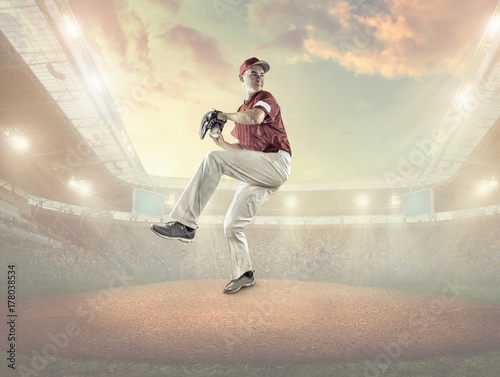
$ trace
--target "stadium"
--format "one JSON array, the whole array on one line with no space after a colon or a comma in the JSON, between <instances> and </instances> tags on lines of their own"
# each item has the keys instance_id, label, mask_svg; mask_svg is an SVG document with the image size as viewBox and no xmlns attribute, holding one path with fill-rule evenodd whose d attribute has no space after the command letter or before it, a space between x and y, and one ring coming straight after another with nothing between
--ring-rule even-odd
<instances>
[{"instance_id":1,"label":"stadium","mask_svg":"<svg viewBox=\"0 0 500 377\"><path fill-rule=\"evenodd\" d=\"M163 240L153 235L148 225L165 221L190 179L148 174L123 123L127 109L108 89L68 1L49 0L0 0L0 250L4 327L1 343L4 356L1 375L10 376L342 376L497 376L500 369L500 147L500 39L498 35L500 4L493 11L460 85L436 132L418 138L394 168L384 171L378 178L350 181L295 180L285 183L245 229L257 278L255 286L230 297L220 292L228 277L227 248L222 223L239 182L224 178L203 212L195 242L191 244ZM154 79L154 74L142 82L142 90Z\"/></svg>"}]
</instances>

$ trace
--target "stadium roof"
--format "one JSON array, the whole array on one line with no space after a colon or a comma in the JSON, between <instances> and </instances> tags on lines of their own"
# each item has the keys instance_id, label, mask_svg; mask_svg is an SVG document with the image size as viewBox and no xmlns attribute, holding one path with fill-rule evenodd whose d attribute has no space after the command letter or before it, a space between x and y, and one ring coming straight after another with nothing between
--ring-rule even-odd
<instances>
[{"instance_id":1,"label":"stadium roof","mask_svg":"<svg viewBox=\"0 0 500 377\"><path fill-rule=\"evenodd\" d=\"M3 7L0 21L3 38L3 44L10 56L10 61L26 73L38 92L34 94L44 99L47 105L60 108L59 120L74 128L93 150L99 159L112 174L119 178L132 181L139 178L145 174L140 161L135 152L111 97L108 92L89 53L84 40L80 33L68 5L64 5L59 9L61 2L25 0L10 3L17 6Z\"/></svg>"},{"instance_id":2,"label":"stadium roof","mask_svg":"<svg viewBox=\"0 0 500 377\"><path fill-rule=\"evenodd\" d=\"M451 177L465 163L472 153L483 140L490 137L488 133L497 124L500 114L500 4L497 6L475 54L473 61L467 75L463 81L445 118L440 131L436 136L434 145L419 179L427 183L435 183ZM481 160L475 162L481 164Z\"/></svg>"}]
</instances>

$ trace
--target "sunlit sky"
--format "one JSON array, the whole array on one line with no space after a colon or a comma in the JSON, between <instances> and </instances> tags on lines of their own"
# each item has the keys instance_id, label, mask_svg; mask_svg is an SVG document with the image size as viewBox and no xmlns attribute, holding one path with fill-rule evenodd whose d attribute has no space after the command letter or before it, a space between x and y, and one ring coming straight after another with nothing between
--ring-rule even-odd
<instances>
[{"instance_id":1,"label":"sunlit sky","mask_svg":"<svg viewBox=\"0 0 500 377\"><path fill-rule=\"evenodd\" d=\"M275 96L281 108L293 152L291 180L352 181L383 177L385 172L395 172L422 141L430 138L439 128L464 76L496 5L497 0L422 0L320 1L266 0L70 0L70 4L98 68L118 108L127 131L147 172L156 175L175 177L191 177L207 151L218 148L208 137L201 142L198 132L201 116L213 108L228 112L235 112L244 100L237 69L245 59L255 56L270 63L264 87ZM227 141L232 141L229 123L223 131Z\"/></svg>"}]
</instances>

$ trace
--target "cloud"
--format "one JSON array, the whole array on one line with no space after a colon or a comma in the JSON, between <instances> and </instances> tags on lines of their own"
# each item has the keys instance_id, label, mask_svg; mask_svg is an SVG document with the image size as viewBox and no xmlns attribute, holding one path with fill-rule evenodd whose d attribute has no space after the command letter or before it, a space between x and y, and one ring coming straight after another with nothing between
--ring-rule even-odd
<instances>
[{"instance_id":1,"label":"cloud","mask_svg":"<svg viewBox=\"0 0 500 377\"><path fill-rule=\"evenodd\" d=\"M178 14L180 9L180 0L150 0L148 1L152 4L157 5L163 8L169 12L171 12L175 14Z\"/></svg>"},{"instance_id":2,"label":"cloud","mask_svg":"<svg viewBox=\"0 0 500 377\"><path fill-rule=\"evenodd\" d=\"M308 31L304 29L291 29L283 32L279 34L270 42L256 46L260 49L273 51L277 49L282 52L288 50L289 52L300 51L304 49L304 42L308 35Z\"/></svg>"},{"instance_id":3,"label":"cloud","mask_svg":"<svg viewBox=\"0 0 500 377\"><path fill-rule=\"evenodd\" d=\"M175 49L181 53L184 53L188 58L184 64L191 65L191 68L197 76L205 79L222 88L227 88L228 83L234 81L237 74L237 68L223 59L224 54L217 41L213 38L194 28L181 25L176 25L171 28L165 25L164 30L158 37L163 40L169 49ZM183 75L187 74L184 70Z\"/></svg>"},{"instance_id":4,"label":"cloud","mask_svg":"<svg viewBox=\"0 0 500 377\"><path fill-rule=\"evenodd\" d=\"M269 41L258 46L288 53L288 60L296 61L333 60L345 67L359 74L375 74L390 78L405 76L416 77L444 72L455 74L462 72L469 63L464 61L475 48L496 5L496 0L480 0L473 2L466 0L445 0L434 2L423 0L376 0L371 2L324 1L297 2L293 0L280 0L270 3L264 0L256 0L249 5L249 29Z\"/></svg>"},{"instance_id":5,"label":"cloud","mask_svg":"<svg viewBox=\"0 0 500 377\"><path fill-rule=\"evenodd\" d=\"M105 7L101 0L87 0L85 1L72 1L70 5L86 38L95 54L107 64L115 64L121 62L121 67L128 70L142 70L146 68L151 68L148 25L141 18L135 9L130 9L126 0L116 0L107 2Z\"/></svg>"},{"instance_id":6,"label":"cloud","mask_svg":"<svg viewBox=\"0 0 500 377\"><path fill-rule=\"evenodd\" d=\"M207 98L207 91L215 95L214 86L223 90L217 94L237 94L237 67L230 64L223 57L228 55L221 48L218 40L193 27L185 26L172 21L181 21L174 13L179 12L180 2L176 0L168 1L151 0L145 3L132 0L111 0L103 3L99 0L73 1L71 6L106 84L120 108L127 108L127 115L133 111L154 111L164 106L165 101L186 101L192 104L198 104ZM152 10L151 3L157 4Z\"/></svg>"}]
</instances>

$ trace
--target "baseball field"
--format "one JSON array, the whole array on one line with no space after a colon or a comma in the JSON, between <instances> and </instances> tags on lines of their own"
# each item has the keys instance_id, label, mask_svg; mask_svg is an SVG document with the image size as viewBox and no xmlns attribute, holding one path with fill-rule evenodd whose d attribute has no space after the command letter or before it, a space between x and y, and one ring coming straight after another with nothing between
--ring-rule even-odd
<instances>
[{"instance_id":1,"label":"baseball field","mask_svg":"<svg viewBox=\"0 0 500 377\"><path fill-rule=\"evenodd\" d=\"M500 369L500 289L496 287L463 286L453 281L447 281L440 286L402 287L383 288L350 286L333 283L259 279L254 287L243 289L233 296L220 293L225 281L217 279L199 279L134 286L113 285L89 292L22 298L17 303L22 310L17 329L16 370L9 370L9 375L32 376L247 376L497 376Z\"/></svg>"}]
</instances>

